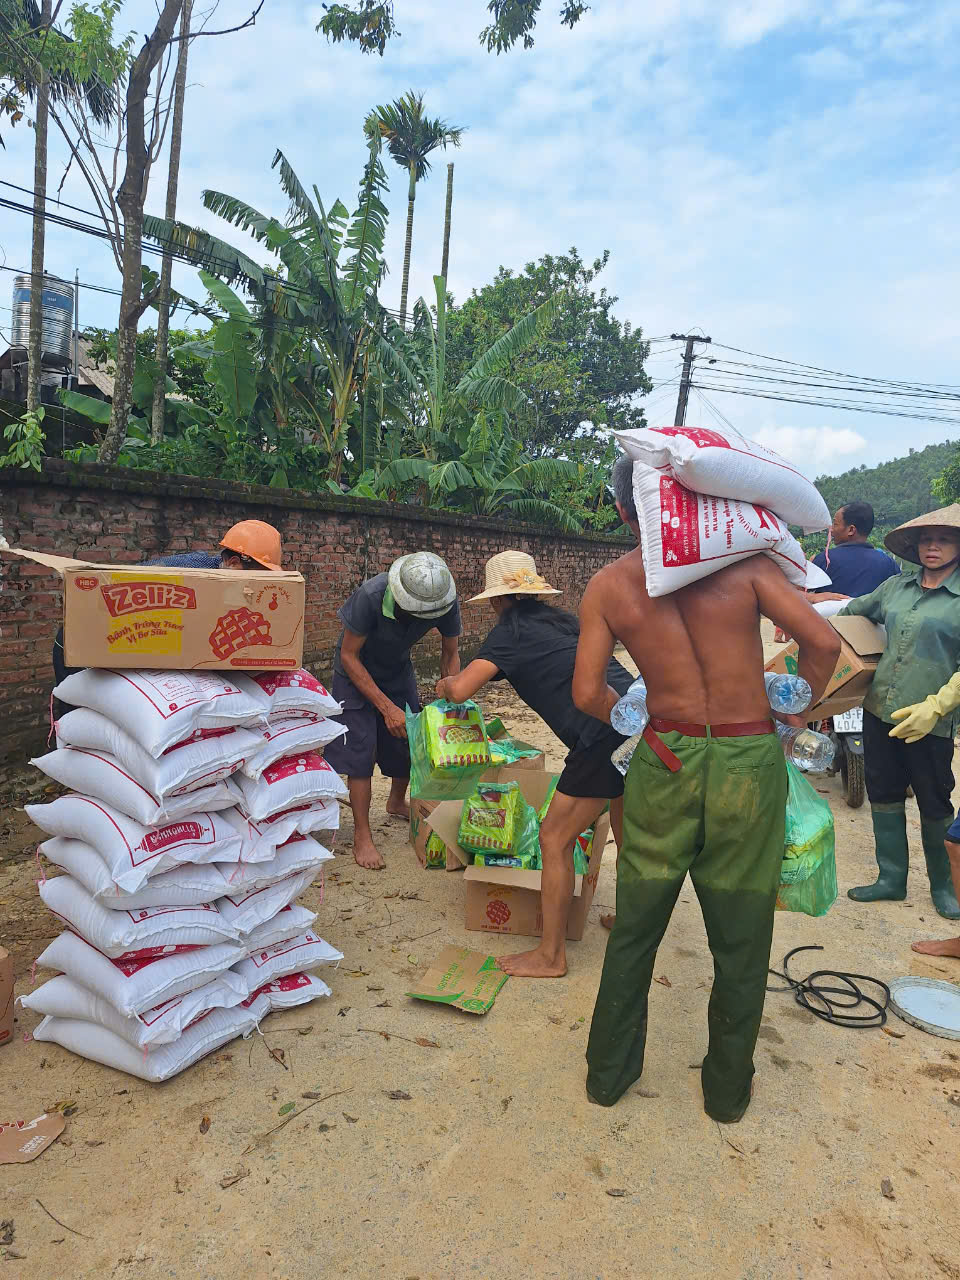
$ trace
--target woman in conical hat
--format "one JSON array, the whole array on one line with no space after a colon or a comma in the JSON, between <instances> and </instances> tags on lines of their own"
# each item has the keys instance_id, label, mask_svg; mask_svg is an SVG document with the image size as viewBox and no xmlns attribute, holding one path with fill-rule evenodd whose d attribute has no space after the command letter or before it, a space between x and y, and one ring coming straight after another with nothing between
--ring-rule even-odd
<instances>
[{"instance_id":1,"label":"woman in conical hat","mask_svg":"<svg viewBox=\"0 0 960 1280\"><path fill-rule=\"evenodd\" d=\"M532 557L521 551L509 550L492 557L485 565L485 588L471 602L489 601L497 620L473 661L459 674L439 681L436 694L458 703L472 697L491 680L507 679L519 697L545 721L568 749L565 765L541 828L543 932L541 944L533 950L501 959L500 966L513 976L558 977L566 973L565 932L574 886L573 847L579 834L591 826L610 802L611 821L618 847L622 828L623 779L610 758L625 739L608 725L578 710L573 702L572 687L580 625L574 615L545 603L547 598L561 594L542 578ZM622 695L635 679L620 663L610 661L608 683Z\"/></svg>"},{"instance_id":2,"label":"woman in conical hat","mask_svg":"<svg viewBox=\"0 0 960 1280\"><path fill-rule=\"evenodd\" d=\"M886 536L885 546L908 564L901 575L889 579L870 594L850 601L840 614L865 617L887 628L887 644L864 702L864 752L866 784L874 828L878 877L874 884L850 889L847 894L857 902L905 899L909 861L905 803L908 788L912 787L920 812L922 841L933 903L941 917L960 919L960 909L950 863L960 872L960 822L954 823L952 763L960 687L960 503L909 520Z\"/></svg>"}]
</instances>

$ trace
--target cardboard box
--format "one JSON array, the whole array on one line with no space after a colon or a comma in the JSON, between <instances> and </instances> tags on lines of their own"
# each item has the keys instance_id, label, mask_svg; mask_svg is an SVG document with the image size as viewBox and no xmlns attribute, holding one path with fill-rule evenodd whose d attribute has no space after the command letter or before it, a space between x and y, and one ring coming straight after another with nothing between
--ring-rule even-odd
<instances>
[{"instance_id":1,"label":"cardboard box","mask_svg":"<svg viewBox=\"0 0 960 1280\"><path fill-rule=\"evenodd\" d=\"M408 997L452 1006L479 1015L487 1013L493 1004L508 975L497 967L495 957L468 949L449 945L443 950L417 984L418 989L406 993Z\"/></svg>"},{"instance_id":2,"label":"cardboard box","mask_svg":"<svg viewBox=\"0 0 960 1280\"><path fill-rule=\"evenodd\" d=\"M427 869L446 869L452 871L460 871L463 865L457 858L447 857L448 850L446 846L428 824L426 820L437 806L438 802L411 798L410 802L410 842L414 849L421 866ZM434 848L429 851L427 847L432 836L434 841ZM442 851L436 848L437 841L442 847Z\"/></svg>"},{"instance_id":3,"label":"cardboard box","mask_svg":"<svg viewBox=\"0 0 960 1280\"><path fill-rule=\"evenodd\" d=\"M823 696L805 715L810 721L828 718L862 704L886 644L886 633L884 628L861 617L832 617L827 620L841 637L841 651L834 670ZM789 641L775 648L765 661L765 671L797 674L799 646L796 641Z\"/></svg>"},{"instance_id":4,"label":"cardboard box","mask_svg":"<svg viewBox=\"0 0 960 1280\"><path fill-rule=\"evenodd\" d=\"M467 929L540 937L543 929L541 902L541 872L470 865L469 854L456 843L463 801L448 801L439 804L425 821L443 838L448 850L448 864L454 856L465 866L465 925ZM592 853L586 874L575 876L574 896L568 919L566 938L577 941L582 938L589 909L595 894L603 851L609 832L609 812L598 818ZM553 775L542 771L525 770L516 779L527 802L539 809L546 798Z\"/></svg>"},{"instance_id":5,"label":"cardboard box","mask_svg":"<svg viewBox=\"0 0 960 1280\"><path fill-rule=\"evenodd\" d=\"M12 553L50 568L63 578L65 661L71 667L179 669L231 669L248 672L297 669L302 665L305 585L300 573L105 565L16 549Z\"/></svg>"},{"instance_id":6,"label":"cardboard box","mask_svg":"<svg viewBox=\"0 0 960 1280\"><path fill-rule=\"evenodd\" d=\"M13 1038L14 1012L14 980L13 961L10 955L4 948L0 947L0 1046L11 1042Z\"/></svg>"}]
</instances>

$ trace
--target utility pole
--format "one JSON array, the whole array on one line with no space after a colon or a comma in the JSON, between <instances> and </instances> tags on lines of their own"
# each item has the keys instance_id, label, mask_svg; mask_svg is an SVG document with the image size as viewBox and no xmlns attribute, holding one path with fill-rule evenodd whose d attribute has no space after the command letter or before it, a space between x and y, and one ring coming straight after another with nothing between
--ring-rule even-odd
<instances>
[{"instance_id":1,"label":"utility pole","mask_svg":"<svg viewBox=\"0 0 960 1280\"><path fill-rule=\"evenodd\" d=\"M28 344L27 411L36 411L42 403L42 344L45 231L45 210L47 178L49 97L49 74L43 63L42 57L38 60L37 101L35 124L34 185L34 203L31 268L31 284ZM52 21L52 0L42 0L41 13L41 29L48 34Z\"/></svg>"},{"instance_id":2,"label":"utility pole","mask_svg":"<svg viewBox=\"0 0 960 1280\"><path fill-rule=\"evenodd\" d=\"M695 357L694 350L694 343L701 343L708 344L712 342L711 337L704 337L675 333L670 335L672 340L686 341L684 354L674 426L684 426L691 379L692 365Z\"/></svg>"},{"instance_id":3,"label":"utility pole","mask_svg":"<svg viewBox=\"0 0 960 1280\"><path fill-rule=\"evenodd\" d=\"M448 275L449 253L454 169L453 162L447 164L447 180L444 227L441 274L446 282Z\"/></svg>"}]
</instances>

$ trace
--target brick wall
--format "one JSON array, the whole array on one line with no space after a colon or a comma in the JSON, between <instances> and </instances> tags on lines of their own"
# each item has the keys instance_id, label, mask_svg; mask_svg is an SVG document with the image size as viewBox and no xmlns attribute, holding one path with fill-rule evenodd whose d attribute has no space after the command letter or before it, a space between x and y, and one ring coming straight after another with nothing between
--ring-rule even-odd
<instances>
[{"instance_id":1,"label":"brick wall","mask_svg":"<svg viewBox=\"0 0 960 1280\"><path fill-rule=\"evenodd\" d=\"M563 605L575 610L586 582L598 568L624 552L625 544L611 539L555 535L518 523L470 518L394 504L295 493L245 485L87 465L79 468L51 459L42 474L0 469L0 531L10 545L103 562L136 563L148 557L186 550L215 550L224 530L247 516L267 520L282 531L286 564L301 570L306 580L305 661L320 677L329 679L333 646L339 633L336 609L362 580L386 569L398 555L418 549L431 550L447 560L463 598L482 590L483 565L488 557L509 547L529 551L547 580L564 590ZM4 556L0 565L0 795L25 756L43 745L51 680L50 645L61 615L59 580L44 568ZM492 623L492 615L485 605L465 607L463 649L468 658ZM425 679L437 672L440 645L435 633L414 650L418 669Z\"/></svg>"}]
</instances>

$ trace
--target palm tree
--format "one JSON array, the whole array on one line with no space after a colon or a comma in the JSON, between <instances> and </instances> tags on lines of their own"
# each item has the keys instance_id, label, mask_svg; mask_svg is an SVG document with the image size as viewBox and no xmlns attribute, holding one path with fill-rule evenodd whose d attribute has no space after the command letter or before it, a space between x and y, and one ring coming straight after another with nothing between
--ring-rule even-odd
<instances>
[{"instance_id":1,"label":"palm tree","mask_svg":"<svg viewBox=\"0 0 960 1280\"><path fill-rule=\"evenodd\" d=\"M449 144L459 148L464 128L450 125L441 119L431 119L423 113L423 95L411 92L389 104L376 107L368 117L364 128L369 136L377 134L386 142L391 155L398 165L409 174L407 217L400 306L400 327L404 327L406 320L416 183L426 176L431 167L428 157L438 147L446 149Z\"/></svg>"}]
</instances>

